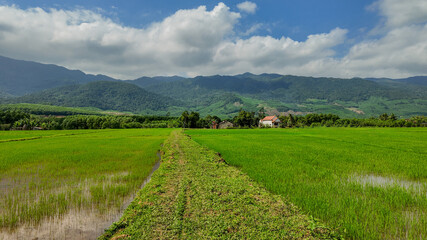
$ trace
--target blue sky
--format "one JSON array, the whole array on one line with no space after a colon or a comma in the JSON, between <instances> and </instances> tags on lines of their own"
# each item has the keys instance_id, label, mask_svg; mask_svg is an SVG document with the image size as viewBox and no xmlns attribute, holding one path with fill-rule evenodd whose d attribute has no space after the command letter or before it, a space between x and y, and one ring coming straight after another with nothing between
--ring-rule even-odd
<instances>
[{"instance_id":1,"label":"blue sky","mask_svg":"<svg viewBox=\"0 0 427 240\"><path fill-rule=\"evenodd\" d=\"M259 29L255 34L268 35L276 37L287 36L295 40L303 41L309 34L326 32L337 27L348 29L355 38L364 33L359 31L363 29L367 30L372 28L379 22L379 16L375 12L367 10L368 6L372 5L374 1L370 0L350 0L346 1L340 0L259 0L254 2L257 6L256 14L245 14L238 27L240 31L244 31L252 25L258 23L265 25L265 29ZM116 21L132 27L139 28L145 27L153 22L161 21L181 9L192 9L205 4L209 10L217 5L219 1L182 0L178 1L128 1L114 0L84 1L80 0L68 1L31 1L2 1L3 3L17 5L22 8L41 7L46 9L53 8L72 10L78 8L82 8L100 12ZM238 11L237 4L244 1L222 1L234 11Z\"/></svg>"},{"instance_id":2,"label":"blue sky","mask_svg":"<svg viewBox=\"0 0 427 240\"><path fill-rule=\"evenodd\" d=\"M0 0L0 55L21 59L57 64L91 73L101 73L125 79L148 75L176 75L191 76L200 75L274 72L284 74L342 77L402 77L427 74L427 0L321 0L291 0L215 1L188 0L174 1L121 1L117 0L89 1L20 1Z\"/></svg>"}]
</instances>

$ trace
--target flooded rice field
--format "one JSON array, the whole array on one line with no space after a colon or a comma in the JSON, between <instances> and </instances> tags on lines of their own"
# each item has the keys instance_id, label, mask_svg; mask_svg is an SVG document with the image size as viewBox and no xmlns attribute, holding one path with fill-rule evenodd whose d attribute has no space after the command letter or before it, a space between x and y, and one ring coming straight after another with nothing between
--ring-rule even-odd
<instances>
[{"instance_id":1,"label":"flooded rice field","mask_svg":"<svg viewBox=\"0 0 427 240\"><path fill-rule=\"evenodd\" d=\"M371 174L366 175L354 175L349 178L349 182L357 183L363 186L369 186L383 188L398 188L406 191L412 193L419 194L423 195L427 197L427 184L409 180L394 178L396 177L387 177Z\"/></svg>"},{"instance_id":2,"label":"flooded rice field","mask_svg":"<svg viewBox=\"0 0 427 240\"><path fill-rule=\"evenodd\" d=\"M74 208L68 211L64 214L57 214L56 216L45 218L36 224L26 223L12 229L2 229L0 232L0 240L6 240L13 239L20 240L35 239L40 240L44 239L48 240L53 239L73 240L82 239L95 239L103 233L105 229L109 227L114 222L119 220L125 210L134 198L136 193L126 197L119 208L114 207L102 210L93 205L90 209L85 208L79 209ZM152 169L149 175L144 181L141 188L145 186L151 179L152 174L160 167L160 154L158 154L159 159ZM9 191L8 186L13 186L10 184L6 184L6 182L10 183L10 181L3 180L1 191Z\"/></svg>"}]
</instances>

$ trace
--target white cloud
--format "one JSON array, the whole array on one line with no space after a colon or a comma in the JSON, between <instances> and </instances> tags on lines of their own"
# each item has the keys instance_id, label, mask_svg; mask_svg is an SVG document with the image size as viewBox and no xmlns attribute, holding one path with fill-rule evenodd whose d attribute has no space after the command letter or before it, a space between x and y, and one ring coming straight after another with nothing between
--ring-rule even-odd
<instances>
[{"instance_id":1,"label":"white cloud","mask_svg":"<svg viewBox=\"0 0 427 240\"><path fill-rule=\"evenodd\" d=\"M330 71L331 75L347 77L359 76L362 77L405 77L417 75L427 75L427 2L424 0L409 0L405 1L397 0L379 0L370 7L379 10L380 14L385 17L383 29L383 36L376 39L369 40L358 43L352 46L348 54L343 58L330 64L335 65L339 71Z\"/></svg>"},{"instance_id":2,"label":"white cloud","mask_svg":"<svg viewBox=\"0 0 427 240\"><path fill-rule=\"evenodd\" d=\"M188 68L196 68L210 62L217 48L233 31L233 27L240 17L239 13L231 12L225 4L219 3L213 10L209 11L203 6L196 9L180 10L158 23L154 23L146 29L139 29L122 26L96 13L85 10L68 11L51 9L47 11L40 8L23 10L13 6L0 6L0 54L12 57L59 64L73 68L81 69L87 72L99 72L122 78L137 77L143 75L162 75L185 71Z\"/></svg>"},{"instance_id":3,"label":"white cloud","mask_svg":"<svg viewBox=\"0 0 427 240\"><path fill-rule=\"evenodd\" d=\"M380 77L384 76L395 77L402 77L427 74L427 24L425 25L407 26L394 29L388 32L383 38L364 42L354 45L350 50L349 54L340 61L340 68L347 70L344 76L373 76Z\"/></svg>"},{"instance_id":4,"label":"white cloud","mask_svg":"<svg viewBox=\"0 0 427 240\"><path fill-rule=\"evenodd\" d=\"M412 24L422 23L427 21L427 0L380 0L373 5L379 9L380 13L386 18L386 22L387 26L392 27L399 27L407 25Z\"/></svg>"},{"instance_id":5,"label":"white cloud","mask_svg":"<svg viewBox=\"0 0 427 240\"><path fill-rule=\"evenodd\" d=\"M204 5L194 9L181 10L159 22L153 23L145 28L135 28L124 26L98 13L82 9L67 11L54 9L46 10L40 8L22 9L15 6L0 6L0 55L16 58L56 64L90 73L100 73L125 79L130 79L145 76L182 74L187 76L221 74L236 74L244 72L262 73L267 72L298 75L348 77L401 77L427 74L427 26L422 17L407 19L384 13L386 9L392 8L396 1L392 0L381 0L378 5L388 24L387 31L383 37L355 44L346 56L337 59L334 48L346 41L347 30L339 28L334 29L329 32L310 35L305 41L296 41L287 37L276 38L269 36L253 36L247 39L241 39L235 31L235 27L241 16L221 3L209 11ZM416 9L419 4L418 0L413 0L413 4L404 9ZM247 31L252 34L262 25L256 24Z\"/></svg>"},{"instance_id":6,"label":"white cloud","mask_svg":"<svg viewBox=\"0 0 427 240\"><path fill-rule=\"evenodd\" d=\"M299 74L304 75L317 73L306 67L314 62L334 56L334 52L331 48L343 42L347 31L342 29L337 28L326 34L310 35L305 42L300 42L284 37L277 39L269 37L254 36L246 40L240 39L235 42L224 42L218 50L216 54L213 63L217 65L208 70L210 74L214 74L216 69L222 69L225 73L230 74L237 72L245 72L249 71L254 73L273 72Z\"/></svg>"},{"instance_id":7,"label":"white cloud","mask_svg":"<svg viewBox=\"0 0 427 240\"><path fill-rule=\"evenodd\" d=\"M257 6L255 3L248 1L244 1L246 2L239 3L237 6L240 11L248 13L253 14L256 12Z\"/></svg>"}]
</instances>

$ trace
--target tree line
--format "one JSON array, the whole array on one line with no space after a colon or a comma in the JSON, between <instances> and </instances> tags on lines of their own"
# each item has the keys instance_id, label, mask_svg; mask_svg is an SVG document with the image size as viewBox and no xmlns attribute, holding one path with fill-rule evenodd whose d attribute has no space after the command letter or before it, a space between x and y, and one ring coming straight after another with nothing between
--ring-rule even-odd
<instances>
[{"instance_id":1,"label":"tree line","mask_svg":"<svg viewBox=\"0 0 427 240\"><path fill-rule=\"evenodd\" d=\"M278 116L281 122L279 127L284 128L313 127L317 127L321 126L328 127L427 127L427 117L421 116L415 116L408 119L399 119L393 114L389 114L385 113L376 118L374 117L364 119L350 118L352 119L341 118L337 115L331 114L319 114L314 113L301 116L294 116L290 114L286 116ZM184 111L179 119L179 123L180 127L191 128L209 128L212 126L212 122L221 123L220 117L207 115L205 118L200 118L200 113ZM265 112L263 108L261 108L258 113L242 110L232 119L225 119L232 123L235 128L253 128L260 127L259 123L265 116Z\"/></svg>"},{"instance_id":2,"label":"tree line","mask_svg":"<svg viewBox=\"0 0 427 240\"><path fill-rule=\"evenodd\" d=\"M118 116L78 115L72 115L63 117L51 116L40 116L34 115L18 110L0 110L0 130L11 130L9 129L22 130L41 129L50 130L73 129L92 129L125 128L211 128L215 123L218 124L223 120L217 116L206 115L203 119L198 112L193 112L184 111L180 117L162 116ZM354 118L350 119L341 118L337 115L331 114L316 114L315 113L302 116L294 116L290 114L287 116L278 116L281 122L279 127L286 128L311 127L418 127L427 127L427 117L421 116L415 116L408 119L399 119L393 114L381 114L380 116L363 119ZM235 128L253 128L260 127L259 122L265 115L264 109L260 109L258 113L241 110L234 118L225 120L231 122Z\"/></svg>"},{"instance_id":3,"label":"tree line","mask_svg":"<svg viewBox=\"0 0 427 240\"><path fill-rule=\"evenodd\" d=\"M177 117L161 116L112 116L84 115L72 115L63 117L51 116L41 116L33 115L17 110L11 110L1 111L0 109L0 129L3 130L27 130L38 129L51 130L74 129L95 129L118 128L156 128L179 127L177 123Z\"/></svg>"},{"instance_id":4,"label":"tree line","mask_svg":"<svg viewBox=\"0 0 427 240\"><path fill-rule=\"evenodd\" d=\"M280 116L279 118L281 121L280 127L316 127L320 126L327 127L427 127L427 118L423 116L415 116L408 119L399 119L393 114L389 115L385 113L377 117L373 117L364 119L352 118L341 118L337 115L331 114L308 114L304 116Z\"/></svg>"}]
</instances>

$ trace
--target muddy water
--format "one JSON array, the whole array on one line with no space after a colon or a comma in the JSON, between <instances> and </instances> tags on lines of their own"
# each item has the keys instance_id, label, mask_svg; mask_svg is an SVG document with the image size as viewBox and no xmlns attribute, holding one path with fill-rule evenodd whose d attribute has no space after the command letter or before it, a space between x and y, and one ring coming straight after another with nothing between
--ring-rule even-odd
<instances>
[{"instance_id":1,"label":"muddy water","mask_svg":"<svg viewBox=\"0 0 427 240\"><path fill-rule=\"evenodd\" d=\"M4 231L0 233L0 240L10 240L8 239L24 240L61 239L66 240L95 239L105 232L103 231L110 226L114 222L119 220L125 210L132 201L135 196L135 193L124 201L120 209L110 210L106 212L101 212L96 209L90 209L80 210L72 209L66 214L59 216L49 218L45 220L37 226L26 224L17 228L12 232ZM160 153L158 153L159 160L155 164L150 173L144 181L141 188L145 186L151 179L152 174L160 167Z\"/></svg>"}]
</instances>

